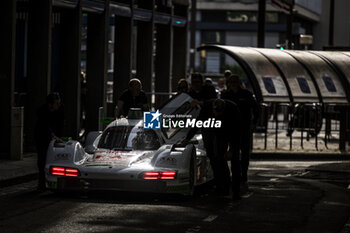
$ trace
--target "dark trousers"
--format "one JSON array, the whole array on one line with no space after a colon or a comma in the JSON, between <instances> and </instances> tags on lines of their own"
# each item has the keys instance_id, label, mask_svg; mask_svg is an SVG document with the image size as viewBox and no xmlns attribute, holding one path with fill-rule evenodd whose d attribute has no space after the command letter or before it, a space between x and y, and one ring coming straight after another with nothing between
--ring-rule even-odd
<instances>
[{"instance_id":1,"label":"dark trousers","mask_svg":"<svg viewBox=\"0 0 350 233\"><path fill-rule=\"evenodd\" d=\"M218 191L224 193L228 193L231 185L230 173L226 159L224 157L225 152L226 152L228 147L228 143L227 138L223 137L223 136L216 133L203 133L203 139L207 154L210 160L214 175L214 180L217 187ZM239 159L237 155L231 162L232 178L232 187L233 193L239 193L240 168L239 163Z\"/></svg>"},{"instance_id":2,"label":"dark trousers","mask_svg":"<svg viewBox=\"0 0 350 233\"><path fill-rule=\"evenodd\" d=\"M244 127L241 134L241 140L240 144L241 160L240 162L241 166L241 182L247 182L248 180L248 170L250 158L251 149L252 135L251 126L249 125L245 126Z\"/></svg>"},{"instance_id":3,"label":"dark trousers","mask_svg":"<svg viewBox=\"0 0 350 233\"><path fill-rule=\"evenodd\" d=\"M41 143L43 144L37 144L37 164L39 172L39 175L38 188L45 188L45 170L46 158L48 146L48 144L47 144Z\"/></svg>"},{"instance_id":4,"label":"dark trousers","mask_svg":"<svg viewBox=\"0 0 350 233\"><path fill-rule=\"evenodd\" d=\"M240 191L241 173L241 165L239 155L239 153L234 153L232 154L231 163L232 183L232 192L233 196L238 196L240 195Z\"/></svg>"}]
</instances>

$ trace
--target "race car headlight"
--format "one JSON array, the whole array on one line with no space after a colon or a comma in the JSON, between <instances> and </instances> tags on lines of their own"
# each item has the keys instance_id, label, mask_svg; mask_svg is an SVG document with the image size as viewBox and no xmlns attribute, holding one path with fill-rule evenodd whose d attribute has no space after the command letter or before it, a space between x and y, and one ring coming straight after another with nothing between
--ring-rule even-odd
<instances>
[{"instance_id":1,"label":"race car headlight","mask_svg":"<svg viewBox=\"0 0 350 233\"><path fill-rule=\"evenodd\" d=\"M161 172L145 172L143 175L143 179L148 180L174 180L176 177L176 172L174 171L163 171Z\"/></svg>"},{"instance_id":2,"label":"race car headlight","mask_svg":"<svg viewBox=\"0 0 350 233\"><path fill-rule=\"evenodd\" d=\"M80 174L80 173L78 169L72 168L58 167L54 166L56 167L51 167L50 169L50 173L51 175L62 176L73 176L73 177L81 175Z\"/></svg>"}]
</instances>

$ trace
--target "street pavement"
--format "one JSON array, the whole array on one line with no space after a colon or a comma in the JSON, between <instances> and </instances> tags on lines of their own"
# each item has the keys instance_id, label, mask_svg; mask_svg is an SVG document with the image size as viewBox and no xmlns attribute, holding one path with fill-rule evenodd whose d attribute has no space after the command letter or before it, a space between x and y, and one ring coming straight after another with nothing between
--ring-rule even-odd
<instances>
[{"instance_id":1,"label":"street pavement","mask_svg":"<svg viewBox=\"0 0 350 233\"><path fill-rule=\"evenodd\" d=\"M15 184L22 183L26 181L32 180L37 178L37 176L38 172L36 163L37 159L37 157L35 153L30 153L24 155L22 160L0 160L0 188Z\"/></svg>"},{"instance_id":2,"label":"street pavement","mask_svg":"<svg viewBox=\"0 0 350 233\"><path fill-rule=\"evenodd\" d=\"M217 196L209 185L198 188L195 197L189 198L179 196L149 195L130 193L117 193L113 192L78 194L66 194L60 195L49 192L39 192L35 191L36 181L30 181L4 187L0 189L0 232L92 232L224 232L319 232L350 232L350 161L344 160L321 160L317 161L303 160L291 160L287 161L260 159L256 159L251 162L249 174L249 186L251 192L246 194L241 201L233 202L230 196ZM28 156L26 159L36 160Z\"/></svg>"}]
</instances>

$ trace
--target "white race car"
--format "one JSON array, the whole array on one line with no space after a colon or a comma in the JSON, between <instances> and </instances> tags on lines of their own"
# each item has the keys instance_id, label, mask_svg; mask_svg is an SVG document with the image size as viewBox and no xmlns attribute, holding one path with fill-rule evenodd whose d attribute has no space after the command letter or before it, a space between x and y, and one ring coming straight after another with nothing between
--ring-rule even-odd
<instances>
[{"instance_id":1,"label":"white race car","mask_svg":"<svg viewBox=\"0 0 350 233\"><path fill-rule=\"evenodd\" d=\"M108 190L159 193L176 193L186 195L192 195L195 187L213 179L213 173L200 135L195 136L191 143L185 146L176 145L185 138L190 128L178 128L144 129L142 119L121 118L116 120L109 124L103 132L90 132L86 138L85 148L77 141L72 140L62 143L51 141L48 151L46 165L46 185L49 190ZM165 115L187 114L193 117L198 116L200 108L190 108L191 97L186 94L180 94L171 99L159 112Z\"/></svg>"}]
</instances>

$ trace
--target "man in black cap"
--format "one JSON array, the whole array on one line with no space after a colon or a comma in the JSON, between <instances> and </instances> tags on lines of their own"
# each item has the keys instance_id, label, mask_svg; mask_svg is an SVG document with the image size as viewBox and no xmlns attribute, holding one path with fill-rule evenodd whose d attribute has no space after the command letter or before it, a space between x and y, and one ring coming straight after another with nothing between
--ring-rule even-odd
<instances>
[{"instance_id":1,"label":"man in black cap","mask_svg":"<svg viewBox=\"0 0 350 233\"><path fill-rule=\"evenodd\" d=\"M50 93L46 98L46 103L37 109L37 121L35 131L35 137L37 149L38 158L37 163L39 171L39 175L38 190L45 190L45 171L46 157L48 146L51 140L55 139L56 140L62 142L61 138L64 124L64 114L63 107L61 103L61 99L59 93Z\"/></svg>"},{"instance_id":2,"label":"man in black cap","mask_svg":"<svg viewBox=\"0 0 350 233\"><path fill-rule=\"evenodd\" d=\"M247 192L248 190L248 183L247 185L248 178L248 174L249 160L251 151L252 133L253 129L256 125L259 114L259 106L252 93L244 87L241 81L237 75L232 75L226 78L227 90L221 94L221 98L224 99L230 100L237 104L241 115L241 136L240 147L237 152L241 151L241 180L244 190L242 191Z\"/></svg>"},{"instance_id":3,"label":"man in black cap","mask_svg":"<svg viewBox=\"0 0 350 233\"><path fill-rule=\"evenodd\" d=\"M202 128L201 131L205 148L211 164L214 173L214 177L216 185L216 191L222 195L228 195L230 187L230 173L225 155L229 151L233 155L238 155L237 151L239 147L240 124L240 114L237 105L230 100L214 99L204 102L197 120L205 120L213 118L222 122L220 128ZM232 156L231 160L232 182L232 195L234 201L240 199L240 175L239 156ZM187 142L194 136L197 131L197 128L192 128L183 143Z\"/></svg>"}]
</instances>

